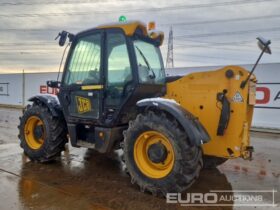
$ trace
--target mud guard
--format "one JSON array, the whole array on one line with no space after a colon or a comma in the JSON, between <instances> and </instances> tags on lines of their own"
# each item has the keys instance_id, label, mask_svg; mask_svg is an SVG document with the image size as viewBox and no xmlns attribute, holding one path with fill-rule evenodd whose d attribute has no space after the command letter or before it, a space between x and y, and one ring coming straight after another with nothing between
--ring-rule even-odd
<instances>
[{"instance_id":1,"label":"mud guard","mask_svg":"<svg viewBox=\"0 0 280 210\"><path fill-rule=\"evenodd\" d=\"M41 95L36 95L28 99L28 101L33 102L40 102L44 104L44 105L48 107L53 116L57 117L61 115L62 114L62 110L58 99L56 95L47 94L43 94Z\"/></svg>"},{"instance_id":2,"label":"mud guard","mask_svg":"<svg viewBox=\"0 0 280 210\"><path fill-rule=\"evenodd\" d=\"M168 99L158 98L152 98L148 99L144 99L137 102L137 106L140 108L149 109L157 109L162 110L170 114L176 119L178 120L178 121L184 129L188 136L192 145L196 145L198 146L202 144L206 143L210 141L210 137L208 133L204 127L195 116L194 116L189 112L181 107L176 101Z\"/></svg>"}]
</instances>

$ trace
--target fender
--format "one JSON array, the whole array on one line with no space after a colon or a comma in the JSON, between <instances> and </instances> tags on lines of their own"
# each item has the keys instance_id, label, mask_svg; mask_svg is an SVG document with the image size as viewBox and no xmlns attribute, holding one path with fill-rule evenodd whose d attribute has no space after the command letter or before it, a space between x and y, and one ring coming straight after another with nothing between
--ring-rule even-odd
<instances>
[{"instance_id":1,"label":"fender","mask_svg":"<svg viewBox=\"0 0 280 210\"><path fill-rule=\"evenodd\" d=\"M152 98L148 99L144 99L137 102L137 106L140 108L151 109L149 108L154 108L165 111L166 112L172 115L181 124L188 136L190 140L191 145L196 145L198 146L202 144L206 143L210 141L210 137L208 133L204 127L198 120L198 119L189 112L182 107L174 100L167 99L161 98Z\"/></svg>"},{"instance_id":2,"label":"fender","mask_svg":"<svg viewBox=\"0 0 280 210\"><path fill-rule=\"evenodd\" d=\"M36 95L28 99L28 101L35 102L40 102L44 104L44 105L48 107L48 108L51 112L53 116L57 117L61 115L62 114L62 110L58 99L56 95L46 94L39 94L41 95Z\"/></svg>"}]
</instances>

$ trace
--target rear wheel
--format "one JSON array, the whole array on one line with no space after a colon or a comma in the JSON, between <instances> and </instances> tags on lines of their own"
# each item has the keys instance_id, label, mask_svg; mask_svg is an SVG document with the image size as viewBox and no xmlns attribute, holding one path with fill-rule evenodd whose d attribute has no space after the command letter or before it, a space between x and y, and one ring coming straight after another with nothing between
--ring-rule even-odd
<instances>
[{"instance_id":1,"label":"rear wheel","mask_svg":"<svg viewBox=\"0 0 280 210\"><path fill-rule=\"evenodd\" d=\"M24 112L23 116L20 118L19 133L20 145L24 150L25 154L32 160L35 160L41 162L47 162L52 160L56 157L59 156L65 145L67 141L67 130L65 122L62 117L54 117L51 113L48 108L41 104L33 104L32 106L28 106Z\"/></svg>"},{"instance_id":2,"label":"rear wheel","mask_svg":"<svg viewBox=\"0 0 280 210\"><path fill-rule=\"evenodd\" d=\"M197 178L202 167L202 155L200 147L190 145L186 133L178 125L176 120L166 116L164 113L155 113L150 111L149 113L138 115L135 121L131 122L128 129L125 133L124 146L124 160L129 174L130 174L132 183L135 183L139 185L141 191L148 191L156 195L161 194L165 195L169 192L181 192L188 188L195 180Z\"/></svg>"}]
</instances>

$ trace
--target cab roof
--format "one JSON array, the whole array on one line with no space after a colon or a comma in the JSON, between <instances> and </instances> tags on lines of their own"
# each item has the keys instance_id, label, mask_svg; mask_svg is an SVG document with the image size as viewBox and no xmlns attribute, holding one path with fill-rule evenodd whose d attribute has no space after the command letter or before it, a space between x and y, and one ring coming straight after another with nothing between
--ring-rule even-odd
<instances>
[{"instance_id":1,"label":"cab roof","mask_svg":"<svg viewBox=\"0 0 280 210\"><path fill-rule=\"evenodd\" d=\"M146 24L143 23L139 21L125 21L127 22L122 22L110 23L102 25L100 25L94 28L79 32L77 35L82 34L91 30L96 29L109 29L118 28L123 30L126 36L133 36L137 30L138 31L140 29L142 35L147 36L153 39L158 41L160 47L160 45L162 45L164 38L164 33L160 31L152 30L147 30Z\"/></svg>"},{"instance_id":2,"label":"cab roof","mask_svg":"<svg viewBox=\"0 0 280 210\"><path fill-rule=\"evenodd\" d=\"M132 36L139 27L142 30L143 34L143 35L147 36L147 29L145 24L139 21L133 21L129 22L129 21L127 22L119 22L106 24L98 26L98 27L96 28L101 29L118 28L123 29L124 33L128 36Z\"/></svg>"}]
</instances>

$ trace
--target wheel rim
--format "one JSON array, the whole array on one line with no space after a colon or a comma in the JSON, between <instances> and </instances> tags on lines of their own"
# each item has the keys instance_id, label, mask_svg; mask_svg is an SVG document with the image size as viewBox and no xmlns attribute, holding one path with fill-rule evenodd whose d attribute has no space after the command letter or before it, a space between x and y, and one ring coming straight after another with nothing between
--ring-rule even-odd
<instances>
[{"instance_id":1,"label":"wheel rim","mask_svg":"<svg viewBox=\"0 0 280 210\"><path fill-rule=\"evenodd\" d=\"M43 144L45 137L45 130L43 122L39 117L35 116L30 116L32 117L29 117L25 124L24 129L24 131L25 139L28 145L31 149L40 149Z\"/></svg>"},{"instance_id":2,"label":"wheel rim","mask_svg":"<svg viewBox=\"0 0 280 210\"><path fill-rule=\"evenodd\" d=\"M166 176L170 173L173 168L174 164L174 151L172 146L170 142L167 137L160 133L156 131L146 131L139 136L136 141L134 147L134 159L139 170L145 175L151 178L157 179L162 178ZM151 159L149 155L153 146L157 144L157 145L161 144L160 148L165 148L166 154L161 153L163 152L158 152L158 154L162 154L162 160L159 162Z\"/></svg>"}]
</instances>

